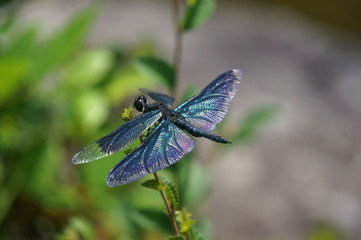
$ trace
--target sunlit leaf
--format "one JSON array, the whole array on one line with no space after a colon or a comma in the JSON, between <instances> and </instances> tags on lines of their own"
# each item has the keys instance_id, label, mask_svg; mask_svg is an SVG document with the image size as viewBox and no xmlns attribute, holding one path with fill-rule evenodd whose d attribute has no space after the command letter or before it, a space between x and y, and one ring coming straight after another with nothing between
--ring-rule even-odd
<instances>
[{"instance_id":1,"label":"sunlit leaf","mask_svg":"<svg viewBox=\"0 0 361 240\"><path fill-rule=\"evenodd\" d=\"M183 209L175 212L176 217L176 221L178 222L180 229L179 229L181 233L185 233L190 231L195 221L193 220L192 215L190 212L188 212L186 208L181 208Z\"/></svg>"},{"instance_id":2,"label":"sunlit leaf","mask_svg":"<svg viewBox=\"0 0 361 240\"><path fill-rule=\"evenodd\" d=\"M1 78L0 97L0 103L4 101L10 97L15 93L17 89L21 87L21 81L28 73L30 69L30 63L27 59L15 57L5 57L0 59L0 74Z\"/></svg>"},{"instance_id":3,"label":"sunlit leaf","mask_svg":"<svg viewBox=\"0 0 361 240\"><path fill-rule=\"evenodd\" d=\"M79 55L76 60L72 63L66 73L65 80L62 84L66 86L68 90L80 89L85 89L98 83L103 80L105 76L109 70L112 66L114 61L113 56L110 51L101 49L97 49L95 50L87 51Z\"/></svg>"},{"instance_id":4,"label":"sunlit leaf","mask_svg":"<svg viewBox=\"0 0 361 240\"><path fill-rule=\"evenodd\" d=\"M176 77L174 69L169 63L164 60L154 57L149 56L147 57L141 57L137 58L136 63L135 61L137 67L146 74L150 78L152 78L157 80L162 84L169 88L167 89L173 90L175 86L176 81Z\"/></svg>"},{"instance_id":5,"label":"sunlit leaf","mask_svg":"<svg viewBox=\"0 0 361 240\"><path fill-rule=\"evenodd\" d=\"M127 107L129 108L124 108L124 110L122 114L122 119L125 121L129 121L134 118L133 113L133 108L131 107Z\"/></svg>"},{"instance_id":6,"label":"sunlit leaf","mask_svg":"<svg viewBox=\"0 0 361 240\"><path fill-rule=\"evenodd\" d=\"M99 128L101 124L105 122L109 113L109 104L107 100L104 95L99 92L94 90L95 91L90 91L83 94L79 95L74 104L75 106L75 111L79 123L81 128L80 130L87 131L89 134Z\"/></svg>"},{"instance_id":7,"label":"sunlit leaf","mask_svg":"<svg viewBox=\"0 0 361 240\"><path fill-rule=\"evenodd\" d=\"M147 87L152 85L152 81L150 81L144 77L144 75L140 73L131 67L127 66L124 66L117 71L114 75L110 82L105 86L105 92L114 104L119 104L119 101L121 101L128 97L141 94L137 88L143 87Z\"/></svg>"},{"instance_id":8,"label":"sunlit leaf","mask_svg":"<svg viewBox=\"0 0 361 240\"><path fill-rule=\"evenodd\" d=\"M215 10L216 6L216 0L197 0L193 1L189 1L183 21L183 25L182 26L185 31L187 31L191 30L200 25L209 19L213 14Z\"/></svg>"}]
</instances>

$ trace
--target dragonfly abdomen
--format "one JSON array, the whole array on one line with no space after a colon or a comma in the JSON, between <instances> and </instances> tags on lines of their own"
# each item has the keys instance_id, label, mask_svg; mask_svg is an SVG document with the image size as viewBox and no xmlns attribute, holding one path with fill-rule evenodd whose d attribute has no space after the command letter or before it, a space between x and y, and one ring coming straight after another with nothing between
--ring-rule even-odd
<instances>
[{"instance_id":1,"label":"dragonfly abdomen","mask_svg":"<svg viewBox=\"0 0 361 240\"><path fill-rule=\"evenodd\" d=\"M169 120L176 125L178 127L186 131L190 134L195 137L204 137L216 142L229 144L232 143L228 140L212 133L211 132L207 132L198 128L183 120L178 118L173 118Z\"/></svg>"}]
</instances>

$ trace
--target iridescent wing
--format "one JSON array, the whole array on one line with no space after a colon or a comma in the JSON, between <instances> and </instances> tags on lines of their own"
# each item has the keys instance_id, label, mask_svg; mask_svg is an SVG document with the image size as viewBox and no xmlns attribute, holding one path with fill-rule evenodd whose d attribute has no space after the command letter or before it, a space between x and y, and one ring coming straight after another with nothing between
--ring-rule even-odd
<instances>
[{"instance_id":1,"label":"iridescent wing","mask_svg":"<svg viewBox=\"0 0 361 240\"><path fill-rule=\"evenodd\" d=\"M195 141L192 136L175 126L167 120L163 120L159 124L149 136L136 148L114 167L110 172L107 178L107 182L108 186L113 187L129 183L146 175L157 171L177 162L179 160L187 153L193 149Z\"/></svg>"},{"instance_id":2,"label":"iridescent wing","mask_svg":"<svg viewBox=\"0 0 361 240\"><path fill-rule=\"evenodd\" d=\"M145 113L125 123L111 133L107 135L93 143L83 148L73 157L72 162L76 164L87 163L108 156L121 150L134 141L158 120L161 118L162 114L159 110L156 110L151 112Z\"/></svg>"},{"instance_id":3,"label":"iridescent wing","mask_svg":"<svg viewBox=\"0 0 361 240\"><path fill-rule=\"evenodd\" d=\"M144 93L148 95L149 97L158 102L161 102L169 106L172 106L175 100L173 97L160 93L154 92L150 90L144 88L140 88L139 90Z\"/></svg>"},{"instance_id":4,"label":"iridescent wing","mask_svg":"<svg viewBox=\"0 0 361 240\"><path fill-rule=\"evenodd\" d=\"M222 74L213 81L199 93L177 107L173 110L184 117L187 122L200 129L208 132L214 129L215 126L223 119L229 108L232 100L236 92L241 79L241 70L233 69Z\"/></svg>"}]
</instances>

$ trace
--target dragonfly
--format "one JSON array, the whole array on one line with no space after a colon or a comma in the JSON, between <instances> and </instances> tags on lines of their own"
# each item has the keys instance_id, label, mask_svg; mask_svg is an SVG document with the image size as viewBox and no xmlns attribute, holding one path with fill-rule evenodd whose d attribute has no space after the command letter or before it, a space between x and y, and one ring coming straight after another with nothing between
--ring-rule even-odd
<instances>
[{"instance_id":1,"label":"dragonfly","mask_svg":"<svg viewBox=\"0 0 361 240\"><path fill-rule=\"evenodd\" d=\"M147 104L147 97L141 95L134 100L134 107L138 111L143 113L128 121L112 132L93 143L83 148L75 154L72 160L73 164L79 164L91 162L111 155L122 150L142 135L147 131L151 130L142 142L119 162L113 168L109 173L107 177L107 186L114 187L126 184L167 167L179 161L183 156L192 151L195 145L195 137L203 137L219 143L232 143L226 139L211 132L215 127L225 116L231 104L231 102L239 86L242 74L240 70L236 69L232 69L222 74L212 81L200 92L181 104L174 108L171 108L175 100L173 97L146 89L139 89L156 102Z\"/></svg>"}]
</instances>

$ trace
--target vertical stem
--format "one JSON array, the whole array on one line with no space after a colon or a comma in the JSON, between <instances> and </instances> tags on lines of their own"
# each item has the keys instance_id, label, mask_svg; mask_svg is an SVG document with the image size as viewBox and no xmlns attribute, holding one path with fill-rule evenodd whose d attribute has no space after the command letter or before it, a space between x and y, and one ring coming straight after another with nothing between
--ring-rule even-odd
<instances>
[{"instance_id":1,"label":"vertical stem","mask_svg":"<svg viewBox=\"0 0 361 240\"><path fill-rule=\"evenodd\" d=\"M174 210L171 206L167 197L164 191L165 190L161 190L159 191L166 206L169 217L174 231L177 236L179 236L180 235L177 223L176 223ZM153 174L156 180L159 182L159 178L156 172L153 173Z\"/></svg>"},{"instance_id":2,"label":"vertical stem","mask_svg":"<svg viewBox=\"0 0 361 240\"><path fill-rule=\"evenodd\" d=\"M180 22L180 15L179 4L178 0L173 0L172 2L173 12L172 16L173 14L174 35L174 44L173 61L173 65L177 76L178 75L179 75L181 61L182 41L182 28ZM173 91L175 90L174 88Z\"/></svg>"}]
</instances>

